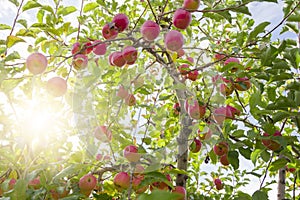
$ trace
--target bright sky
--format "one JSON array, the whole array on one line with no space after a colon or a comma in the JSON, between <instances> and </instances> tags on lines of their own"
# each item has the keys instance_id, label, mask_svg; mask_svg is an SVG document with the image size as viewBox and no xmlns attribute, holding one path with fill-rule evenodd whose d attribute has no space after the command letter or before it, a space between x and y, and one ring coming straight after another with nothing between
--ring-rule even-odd
<instances>
[{"instance_id":1,"label":"bright sky","mask_svg":"<svg viewBox=\"0 0 300 200\"><path fill-rule=\"evenodd\" d=\"M272 24L267 28L270 30L275 26L282 20L283 16L282 10L283 2L280 0L279 4L272 3L268 3L254 2L249 4L250 13L251 12L256 24L258 24L264 21L268 21ZM12 25L15 16L17 11L15 6L6 0L0 0L1 7L0 12L0 23L5 24ZM282 39L287 37L294 38L297 36L290 33L286 33L279 36L279 29L273 33L272 39L275 40L278 38ZM244 189L251 194L255 191L259 189L260 184L259 179L255 179L251 176L253 183L254 187L248 188L250 187ZM35 14L34 16L35 9L28 12L22 13L21 18L24 18L31 22L35 20ZM64 0L64 5L73 5L79 8L80 0ZM244 160L242 164L244 168L249 169L253 168L252 162L245 162ZM274 190L269 192L270 199L276 199L276 186L274 186ZM0 31L0 39L6 39L7 35L8 35L9 31ZM214 167L207 165L208 166L201 170L204 170L210 171L216 167ZM40 3L48 4L50 0L39 0ZM17 45L19 49L22 48L22 45ZM70 20L76 24L77 20Z\"/></svg>"}]
</instances>

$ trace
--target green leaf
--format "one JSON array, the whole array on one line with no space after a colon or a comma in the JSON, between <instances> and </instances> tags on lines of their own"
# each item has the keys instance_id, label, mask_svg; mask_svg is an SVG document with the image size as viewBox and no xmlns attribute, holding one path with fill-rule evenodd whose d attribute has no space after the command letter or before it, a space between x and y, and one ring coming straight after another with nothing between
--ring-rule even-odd
<instances>
[{"instance_id":1,"label":"green leaf","mask_svg":"<svg viewBox=\"0 0 300 200\"><path fill-rule=\"evenodd\" d=\"M33 1L27 1L27 2L22 8L22 10L23 12L27 10L39 7L43 6L37 2Z\"/></svg>"},{"instance_id":2,"label":"green leaf","mask_svg":"<svg viewBox=\"0 0 300 200\"><path fill-rule=\"evenodd\" d=\"M11 28L11 26L4 24L0 24L0 30L10 30Z\"/></svg>"},{"instance_id":3,"label":"green leaf","mask_svg":"<svg viewBox=\"0 0 300 200\"><path fill-rule=\"evenodd\" d=\"M274 123L275 123L284 119L290 117L290 113L281 111L276 112L273 116L273 118L272 118Z\"/></svg>"},{"instance_id":4,"label":"green leaf","mask_svg":"<svg viewBox=\"0 0 300 200\"><path fill-rule=\"evenodd\" d=\"M173 193L167 191L161 190L154 190L150 193L152 194L146 194L146 193L139 195L138 200L149 200L158 199L169 200L173 200L181 197L182 196L181 194Z\"/></svg>"},{"instance_id":5,"label":"green leaf","mask_svg":"<svg viewBox=\"0 0 300 200\"><path fill-rule=\"evenodd\" d=\"M8 92L14 89L17 85L23 81L23 79L21 78L19 79L11 79L3 80L1 83L1 90L5 92Z\"/></svg>"},{"instance_id":6,"label":"green leaf","mask_svg":"<svg viewBox=\"0 0 300 200\"><path fill-rule=\"evenodd\" d=\"M15 36L11 35L7 37L7 41L6 42L7 48L9 48L16 44L16 43L21 42L25 42L22 38Z\"/></svg>"},{"instance_id":7,"label":"green leaf","mask_svg":"<svg viewBox=\"0 0 300 200\"><path fill-rule=\"evenodd\" d=\"M5 61L8 62L6 61L11 61L16 59L20 59L21 58L19 53L16 51L13 52L6 56Z\"/></svg>"},{"instance_id":8,"label":"green leaf","mask_svg":"<svg viewBox=\"0 0 300 200\"><path fill-rule=\"evenodd\" d=\"M285 167L288 162L287 159L283 158L281 158L277 160L273 162L272 162L269 168L269 171L276 171L284 167Z\"/></svg>"},{"instance_id":9,"label":"green leaf","mask_svg":"<svg viewBox=\"0 0 300 200\"><path fill-rule=\"evenodd\" d=\"M256 162L258 157L262 151L261 149L255 149L251 154L250 158L251 158L252 163L255 165Z\"/></svg>"},{"instance_id":10,"label":"green leaf","mask_svg":"<svg viewBox=\"0 0 300 200\"><path fill-rule=\"evenodd\" d=\"M265 28L271 23L269 22L262 22L262 23L255 27L253 31L250 32L247 42L251 42L251 41L255 40L255 39L258 35L259 34L263 32L264 32Z\"/></svg>"},{"instance_id":11,"label":"green leaf","mask_svg":"<svg viewBox=\"0 0 300 200\"><path fill-rule=\"evenodd\" d=\"M247 6L241 6L241 7L229 9L232 11L241 13L251 16L251 14Z\"/></svg>"},{"instance_id":12,"label":"green leaf","mask_svg":"<svg viewBox=\"0 0 300 200\"><path fill-rule=\"evenodd\" d=\"M291 79L293 78L293 75L289 73L281 73L278 75L276 75L271 78L271 82L275 81L279 81Z\"/></svg>"},{"instance_id":13,"label":"green leaf","mask_svg":"<svg viewBox=\"0 0 300 200\"><path fill-rule=\"evenodd\" d=\"M235 170L239 168L239 157L238 157L239 155L237 151L229 151L228 154L228 160L231 165L232 165Z\"/></svg>"},{"instance_id":14,"label":"green leaf","mask_svg":"<svg viewBox=\"0 0 300 200\"><path fill-rule=\"evenodd\" d=\"M267 193L263 192L264 191L257 190L257 191L253 193L252 198L252 200L268 200L268 196Z\"/></svg>"},{"instance_id":15,"label":"green leaf","mask_svg":"<svg viewBox=\"0 0 300 200\"><path fill-rule=\"evenodd\" d=\"M91 2L89 3L88 3L84 6L83 11L85 13L94 9L99 6L99 4L95 2Z\"/></svg>"},{"instance_id":16,"label":"green leaf","mask_svg":"<svg viewBox=\"0 0 300 200\"><path fill-rule=\"evenodd\" d=\"M68 7L64 7L58 11L58 15L61 15L65 16L70 14L76 11L77 11L76 7L72 6L66 6Z\"/></svg>"},{"instance_id":17,"label":"green leaf","mask_svg":"<svg viewBox=\"0 0 300 200\"><path fill-rule=\"evenodd\" d=\"M300 22L300 15L298 14L294 14L290 16L287 18L287 21L292 22Z\"/></svg>"},{"instance_id":18,"label":"green leaf","mask_svg":"<svg viewBox=\"0 0 300 200\"><path fill-rule=\"evenodd\" d=\"M27 28L27 21L24 19L20 19L16 22L22 25L23 26L25 27L23 28Z\"/></svg>"},{"instance_id":19,"label":"green leaf","mask_svg":"<svg viewBox=\"0 0 300 200\"><path fill-rule=\"evenodd\" d=\"M17 199L15 200L20 199L26 199L26 193L27 185L27 181L22 179L19 179L16 183L14 187L13 193L10 196L12 200Z\"/></svg>"},{"instance_id":20,"label":"green leaf","mask_svg":"<svg viewBox=\"0 0 300 200\"><path fill-rule=\"evenodd\" d=\"M268 49L263 49L261 56L261 64L264 66L272 66L272 63L273 61L276 57L278 53L277 49L275 47L271 46L269 47L266 48Z\"/></svg>"},{"instance_id":21,"label":"green leaf","mask_svg":"<svg viewBox=\"0 0 300 200\"><path fill-rule=\"evenodd\" d=\"M250 160L251 154L252 151L248 148L245 148L241 147L240 146L239 151L243 157L244 156L246 159Z\"/></svg>"}]
</instances>

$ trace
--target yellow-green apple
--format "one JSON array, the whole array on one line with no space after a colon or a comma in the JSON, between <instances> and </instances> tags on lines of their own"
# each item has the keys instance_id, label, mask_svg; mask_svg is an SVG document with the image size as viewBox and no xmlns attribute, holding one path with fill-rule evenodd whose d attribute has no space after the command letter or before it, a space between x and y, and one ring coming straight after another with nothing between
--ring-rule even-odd
<instances>
[{"instance_id":1,"label":"yellow-green apple","mask_svg":"<svg viewBox=\"0 0 300 200\"><path fill-rule=\"evenodd\" d=\"M229 147L227 142L222 141L222 142L215 144L213 148L214 153L218 156L223 156L223 155L228 153L228 151Z\"/></svg>"},{"instance_id":2,"label":"yellow-green apple","mask_svg":"<svg viewBox=\"0 0 300 200\"><path fill-rule=\"evenodd\" d=\"M174 200L185 200L186 198L186 189L182 186L175 186L173 190L172 189L172 193L176 193L182 195Z\"/></svg>"},{"instance_id":3,"label":"yellow-green apple","mask_svg":"<svg viewBox=\"0 0 300 200\"><path fill-rule=\"evenodd\" d=\"M114 25L115 24L109 23L108 23L104 25L102 29L102 36L106 39L115 39L118 35L118 31Z\"/></svg>"},{"instance_id":4,"label":"yellow-green apple","mask_svg":"<svg viewBox=\"0 0 300 200\"><path fill-rule=\"evenodd\" d=\"M183 7L184 9L194 11L198 9L200 5L200 0L184 0L183 5Z\"/></svg>"},{"instance_id":5,"label":"yellow-green apple","mask_svg":"<svg viewBox=\"0 0 300 200\"><path fill-rule=\"evenodd\" d=\"M74 68L77 70L80 70L86 68L88 65L88 57L86 55L82 54L78 54L74 56L73 59L72 63Z\"/></svg>"},{"instance_id":6,"label":"yellow-green apple","mask_svg":"<svg viewBox=\"0 0 300 200\"><path fill-rule=\"evenodd\" d=\"M106 43L102 43L102 41L100 40L96 40L95 39L94 44L98 44L95 46L94 45L93 52L95 55L105 55L106 51L107 51L107 47Z\"/></svg>"},{"instance_id":7,"label":"yellow-green apple","mask_svg":"<svg viewBox=\"0 0 300 200\"><path fill-rule=\"evenodd\" d=\"M145 21L141 27L141 33L143 37L146 41L150 41L150 42L155 40L159 35L160 31L160 27L156 22L149 20L147 21Z\"/></svg>"},{"instance_id":8,"label":"yellow-green apple","mask_svg":"<svg viewBox=\"0 0 300 200\"><path fill-rule=\"evenodd\" d=\"M127 15L120 13L116 15L115 15L112 21L113 24L114 22L114 25L117 29L119 33L124 31L128 26L129 24L129 20L127 16Z\"/></svg>"},{"instance_id":9,"label":"yellow-green apple","mask_svg":"<svg viewBox=\"0 0 300 200\"><path fill-rule=\"evenodd\" d=\"M48 61L46 57L42 54L37 52L29 55L26 60L26 67L31 73L35 75L43 73L46 69L48 65Z\"/></svg>"},{"instance_id":10,"label":"yellow-green apple","mask_svg":"<svg viewBox=\"0 0 300 200\"><path fill-rule=\"evenodd\" d=\"M189 149L192 153L196 153L200 151L202 144L200 140L196 138L194 138L193 142L190 144Z\"/></svg>"},{"instance_id":11,"label":"yellow-green apple","mask_svg":"<svg viewBox=\"0 0 300 200\"><path fill-rule=\"evenodd\" d=\"M48 80L46 85L46 89L48 93L55 97L59 97L64 95L67 91L67 84L66 80L60 77L54 77Z\"/></svg>"},{"instance_id":12,"label":"yellow-green apple","mask_svg":"<svg viewBox=\"0 0 300 200\"><path fill-rule=\"evenodd\" d=\"M173 16L173 17L172 21L175 27L179 29L185 29L190 25L192 17L190 12L181 8L180 8L176 10Z\"/></svg>"},{"instance_id":13,"label":"yellow-green apple","mask_svg":"<svg viewBox=\"0 0 300 200\"><path fill-rule=\"evenodd\" d=\"M269 149L275 151L279 149L280 149L281 145L278 141L270 139L262 139L262 144ZM272 135L275 137L282 137L282 135L280 131L276 130L274 134ZM270 134L269 134L265 132L263 135L265 137L270 137Z\"/></svg>"},{"instance_id":14,"label":"yellow-green apple","mask_svg":"<svg viewBox=\"0 0 300 200\"><path fill-rule=\"evenodd\" d=\"M125 147L123 151L123 156L130 162L136 162L140 160L141 155L142 154L138 153L138 147L134 145L129 145Z\"/></svg>"},{"instance_id":15,"label":"yellow-green apple","mask_svg":"<svg viewBox=\"0 0 300 200\"><path fill-rule=\"evenodd\" d=\"M166 34L164 40L165 45L167 49L171 51L175 51L175 52L182 48L182 47L184 43L184 39L183 34L176 30L172 30L167 33Z\"/></svg>"},{"instance_id":16,"label":"yellow-green apple","mask_svg":"<svg viewBox=\"0 0 300 200\"><path fill-rule=\"evenodd\" d=\"M130 184L130 177L128 173L126 172L119 172L119 173L115 175L113 182L117 189L117 190L121 191L121 190L129 188Z\"/></svg>"},{"instance_id":17,"label":"yellow-green apple","mask_svg":"<svg viewBox=\"0 0 300 200\"><path fill-rule=\"evenodd\" d=\"M97 127L96 128L94 131L94 136L99 140L103 142L107 142L111 141L112 137L112 132L109 130L108 130L107 126L102 125Z\"/></svg>"}]
</instances>

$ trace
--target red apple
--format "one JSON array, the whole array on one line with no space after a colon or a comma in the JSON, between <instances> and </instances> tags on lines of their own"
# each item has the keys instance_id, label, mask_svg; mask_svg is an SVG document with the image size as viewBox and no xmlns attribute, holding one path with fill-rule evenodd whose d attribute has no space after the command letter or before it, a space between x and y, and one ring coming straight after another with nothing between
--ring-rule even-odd
<instances>
[{"instance_id":1,"label":"red apple","mask_svg":"<svg viewBox=\"0 0 300 200\"><path fill-rule=\"evenodd\" d=\"M137 59L137 54L138 56L137 49L135 47L131 46L128 46L124 48L122 54L123 52L123 57L127 63L128 64L135 63L135 62Z\"/></svg>"},{"instance_id":2,"label":"red apple","mask_svg":"<svg viewBox=\"0 0 300 200\"><path fill-rule=\"evenodd\" d=\"M224 121L225 119L227 110L226 107L222 106L223 107L216 108L213 113L213 116L217 123L221 125Z\"/></svg>"},{"instance_id":3,"label":"red apple","mask_svg":"<svg viewBox=\"0 0 300 200\"><path fill-rule=\"evenodd\" d=\"M94 136L99 140L103 142L107 142L111 141L112 137L112 132L106 128L108 127L106 126L102 125L97 127L96 128L94 132Z\"/></svg>"},{"instance_id":4,"label":"red apple","mask_svg":"<svg viewBox=\"0 0 300 200\"><path fill-rule=\"evenodd\" d=\"M103 155L99 153L96 155L96 160L99 161L101 161L103 159Z\"/></svg>"},{"instance_id":5,"label":"red apple","mask_svg":"<svg viewBox=\"0 0 300 200\"><path fill-rule=\"evenodd\" d=\"M183 64L179 66L178 69L181 75L186 76L187 76L187 75L190 70L189 65L187 64Z\"/></svg>"},{"instance_id":6,"label":"red apple","mask_svg":"<svg viewBox=\"0 0 300 200\"><path fill-rule=\"evenodd\" d=\"M200 151L202 144L200 140L196 138L194 138L193 142L190 144L189 149L192 153L196 153Z\"/></svg>"},{"instance_id":7,"label":"red apple","mask_svg":"<svg viewBox=\"0 0 300 200\"><path fill-rule=\"evenodd\" d=\"M148 188L148 186L146 186L140 187L140 185L142 181L144 178L144 176L140 175L138 176L133 176L132 185L133 188L137 194L140 194L145 192Z\"/></svg>"},{"instance_id":8,"label":"red apple","mask_svg":"<svg viewBox=\"0 0 300 200\"><path fill-rule=\"evenodd\" d=\"M112 21L117 29L119 33L124 31L128 26L129 24L129 20L127 16L127 15L121 13L116 15L115 15Z\"/></svg>"},{"instance_id":9,"label":"red apple","mask_svg":"<svg viewBox=\"0 0 300 200\"><path fill-rule=\"evenodd\" d=\"M220 163L225 166L228 166L229 165L228 156L229 155L225 154L221 156L220 159Z\"/></svg>"},{"instance_id":10,"label":"red apple","mask_svg":"<svg viewBox=\"0 0 300 200\"><path fill-rule=\"evenodd\" d=\"M223 83L221 84L220 85L220 91L223 95L228 96L232 94L234 90L235 89L231 86L227 86L229 85Z\"/></svg>"},{"instance_id":11,"label":"red apple","mask_svg":"<svg viewBox=\"0 0 300 200\"><path fill-rule=\"evenodd\" d=\"M176 198L176 200L185 200L186 198L186 189L182 186L175 186L175 187L172 191L172 193L176 193L181 194L181 197Z\"/></svg>"},{"instance_id":12,"label":"red apple","mask_svg":"<svg viewBox=\"0 0 300 200\"><path fill-rule=\"evenodd\" d=\"M217 179L214 179L214 183L216 187L217 190L219 190L223 189L223 185L221 180L219 178L215 178Z\"/></svg>"},{"instance_id":13,"label":"red apple","mask_svg":"<svg viewBox=\"0 0 300 200\"><path fill-rule=\"evenodd\" d=\"M231 58L226 59L224 63L224 67L225 66L230 63L238 63L239 64L240 63L239 59L234 57L229 57Z\"/></svg>"},{"instance_id":14,"label":"red apple","mask_svg":"<svg viewBox=\"0 0 300 200\"><path fill-rule=\"evenodd\" d=\"M13 189L17 181L15 178L14 178L10 179L10 180L8 184L8 189L11 190Z\"/></svg>"},{"instance_id":15,"label":"red apple","mask_svg":"<svg viewBox=\"0 0 300 200\"><path fill-rule=\"evenodd\" d=\"M128 173L126 172L118 172L120 173L116 174L113 181L115 186L116 186L118 190L121 190L129 188L130 184L130 177Z\"/></svg>"},{"instance_id":16,"label":"red apple","mask_svg":"<svg viewBox=\"0 0 300 200\"><path fill-rule=\"evenodd\" d=\"M248 90L251 86L251 83L248 77L244 77L242 78L237 78L235 81L234 85L236 89L240 91L244 91Z\"/></svg>"},{"instance_id":17,"label":"red apple","mask_svg":"<svg viewBox=\"0 0 300 200\"><path fill-rule=\"evenodd\" d=\"M125 99L125 104L129 106L134 106L136 103L136 99L134 95L133 94L129 94Z\"/></svg>"},{"instance_id":18,"label":"red apple","mask_svg":"<svg viewBox=\"0 0 300 200\"><path fill-rule=\"evenodd\" d=\"M110 61L113 65L114 66L122 67L123 66L126 64L126 61L123 56L122 52L118 51L116 52L114 52L111 54Z\"/></svg>"},{"instance_id":19,"label":"red apple","mask_svg":"<svg viewBox=\"0 0 300 200\"><path fill-rule=\"evenodd\" d=\"M90 42L86 42L85 44L84 42L83 49L84 49L82 54L88 54L92 52L94 47L90 47L92 46L92 43Z\"/></svg>"},{"instance_id":20,"label":"red apple","mask_svg":"<svg viewBox=\"0 0 300 200\"><path fill-rule=\"evenodd\" d=\"M135 167L134 171L134 175L136 175L136 176L141 174L144 173L145 169L144 168L141 164L137 164Z\"/></svg>"},{"instance_id":21,"label":"red apple","mask_svg":"<svg viewBox=\"0 0 300 200\"><path fill-rule=\"evenodd\" d=\"M59 191L58 189L51 189L50 192L51 196L53 200L57 200L61 199L65 197L69 194L70 191L65 188L64 189L63 191Z\"/></svg>"},{"instance_id":22,"label":"red apple","mask_svg":"<svg viewBox=\"0 0 300 200\"><path fill-rule=\"evenodd\" d=\"M182 47L184 43L184 38L182 34L178 31L176 30L172 30L167 33L166 34L164 40L165 45L168 50L173 51L177 51L182 48Z\"/></svg>"},{"instance_id":23,"label":"red apple","mask_svg":"<svg viewBox=\"0 0 300 200\"><path fill-rule=\"evenodd\" d=\"M80 70L86 68L88 65L88 57L86 55L82 54L78 54L74 56L73 59L72 63L74 68L77 70Z\"/></svg>"},{"instance_id":24,"label":"red apple","mask_svg":"<svg viewBox=\"0 0 300 200\"><path fill-rule=\"evenodd\" d=\"M59 97L64 95L67 91L67 81L60 77L54 77L48 80L46 85L46 89L48 93L55 97Z\"/></svg>"},{"instance_id":25,"label":"red apple","mask_svg":"<svg viewBox=\"0 0 300 200\"><path fill-rule=\"evenodd\" d=\"M126 146L123 152L124 157L130 162L135 162L139 161L139 160L141 156L142 155L138 153L138 147L134 145L128 145L130 146Z\"/></svg>"},{"instance_id":26,"label":"red apple","mask_svg":"<svg viewBox=\"0 0 300 200\"><path fill-rule=\"evenodd\" d=\"M95 39L94 44L99 44L95 46L94 45L93 52L94 54L99 55L105 55L105 54L107 50L107 48L106 43L100 43L103 41L99 40L96 40Z\"/></svg>"},{"instance_id":27,"label":"red apple","mask_svg":"<svg viewBox=\"0 0 300 200\"><path fill-rule=\"evenodd\" d=\"M177 53L178 58L182 57L182 55L183 57L185 53L184 48L183 50L182 48L178 50Z\"/></svg>"},{"instance_id":28,"label":"red apple","mask_svg":"<svg viewBox=\"0 0 300 200\"><path fill-rule=\"evenodd\" d=\"M31 73L35 75L43 73L46 70L48 63L47 57L40 53L35 52L37 53L33 53L27 57L26 62L26 67Z\"/></svg>"},{"instance_id":29,"label":"red apple","mask_svg":"<svg viewBox=\"0 0 300 200\"><path fill-rule=\"evenodd\" d=\"M35 178L29 181L28 183L28 187L37 190L35 189L39 189L41 187L40 178L41 177L36 177L38 178Z\"/></svg>"},{"instance_id":30,"label":"red apple","mask_svg":"<svg viewBox=\"0 0 300 200\"><path fill-rule=\"evenodd\" d=\"M262 142L264 146L271 150L275 151L279 149L280 149L281 145L277 141L270 139L262 139ZM276 130L274 134L272 135L275 137L280 137L282 136L280 131ZM263 135L263 136L267 137L271 136L269 134L265 132Z\"/></svg>"},{"instance_id":31,"label":"red apple","mask_svg":"<svg viewBox=\"0 0 300 200\"><path fill-rule=\"evenodd\" d=\"M196 119L197 120L201 118L205 115L206 111L206 107L207 106L203 105L200 106L197 100L186 100L187 104L188 104L187 107L187 111L189 115L192 119Z\"/></svg>"},{"instance_id":32,"label":"red apple","mask_svg":"<svg viewBox=\"0 0 300 200\"><path fill-rule=\"evenodd\" d=\"M215 57L214 55L215 60L221 60L225 58L226 56L223 54L215 54Z\"/></svg>"},{"instance_id":33,"label":"red apple","mask_svg":"<svg viewBox=\"0 0 300 200\"><path fill-rule=\"evenodd\" d=\"M80 52L81 48L81 44L79 42L75 42L72 47L71 53L74 55L75 54Z\"/></svg>"},{"instance_id":34,"label":"red apple","mask_svg":"<svg viewBox=\"0 0 300 200\"><path fill-rule=\"evenodd\" d=\"M160 30L160 26L156 23L150 20L144 22L141 28L141 33L144 39L148 41L153 41L159 36Z\"/></svg>"},{"instance_id":35,"label":"red apple","mask_svg":"<svg viewBox=\"0 0 300 200\"><path fill-rule=\"evenodd\" d=\"M104 25L102 30L102 34L105 39L115 39L118 35L118 31L112 23L108 23Z\"/></svg>"},{"instance_id":36,"label":"red apple","mask_svg":"<svg viewBox=\"0 0 300 200\"><path fill-rule=\"evenodd\" d=\"M151 192L154 188L161 190L169 190L169 188L168 184L167 184L164 182L155 182L154 184L153 182L151 186L150 184L150 188ZM169 182L172 182L172 179L170 175L168 174L166 174L166 177Z\"/></svg>"},{"instance_id":37,"label":"red apple","mask_svg":"<svg viewBox=\"0 0 300 200\"><path fill-rule=\"evenodd\" d=\"M223 156L223 155L228 153L228 148L229 150L228 143L224 142L220 142L220 143L214 145L213 149L214 153L218 156Z\"/></svg>"},{"instance_id":38,"label":"red apple","mask_svg":"<svg viewBox=\"0 0 300 200\"><path fill-rule=\"evenodd\" d=\"M173 111L176 116L179 115L180 111L180 105L178 102L174 104L173 107Z\"/></svg>"},{"instance_id":39,"label":"red apple","mask_svg":"<svg viewBox=\"0 0 300 200\"><path fill-rule=\"evenodd\" d=\"M227 105L226 108L226 118L233 119L234 119L236 115L239 116L240 116L241 113L240 110L239 110L236 108L229 105Z\"/></svg>"},{"instance_id":40,"label":"red apple","mask_svg":"<svg viewBox=\"0 0 300 200\"><path fill-rule=\"evenodd\" d=\"M194 11L198 9L200 5L200 0L184 0L183 5L183 7L184 9Z\"/></svg>"},{"instance_id":41,"label":"red apple","mask_svg":"<svg viewBox=\"0 0 300 200\"><path fill-rule=\"evenodd\" d=\"M199 73L197 70L192 70L194 71L190 71L187 75L187 78L193 81L196 81L198 77Z\"/></svg>"},{"instance_id":42,"label":"red apple","mask_svg":"<svg viewBox=\"0 0 300 200\"><path fill-rule=\"evenodd\" d=\"M87 196L89 196L93 189L96 187L97 183L97 179L93 174L89 173L90 174L87 174L81 177L79 181L79 186L80 192L86 195Z\"/></svg>"},{"instance_id":43,"label":"red apple","mask_svg":"<svg viewBox=\"0 0 300 200\"><path fill-rule=\"evenodd\" d=\"M173 16L173 23L175 27L181 29L185 29L190 25L191 21L192 18L191 13L186 10L180 8L176 10Z\"/></svg>"}]
</instances>

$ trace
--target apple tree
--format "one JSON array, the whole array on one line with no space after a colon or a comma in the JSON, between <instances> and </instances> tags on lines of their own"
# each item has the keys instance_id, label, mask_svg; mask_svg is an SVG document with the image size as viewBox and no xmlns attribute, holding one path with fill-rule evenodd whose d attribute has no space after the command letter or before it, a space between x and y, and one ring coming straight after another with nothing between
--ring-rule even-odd
<instances>
[{"instance_id":1,"label":"apple tree","mask_svg":"<svg viewBox=\"0 0 300 200\"><path fill-rule=\"evenodd\" d=\"M300 119L300 64L299 35L300 12L299 1L283 1L283 18L271 25L268 21L256 24L249 9L250 4L258 6L264 3L275 4L277 0L222 0L218 1L206 0L157 1L145 0L104 1L100 0L73 1L63 0L10 0L6 3L14 9L14 15L9 14L9 19L1 19L0 62L1 113L0 130L0 196L4 199L132 199L203 199L265 200L277 196L278 200L295 199L299 195L300 177L300 148L299 141ZM280 34L288 33L293 36L282 39L273 39L274 32L281 30Z\"/></svg>"}]
</instances>

